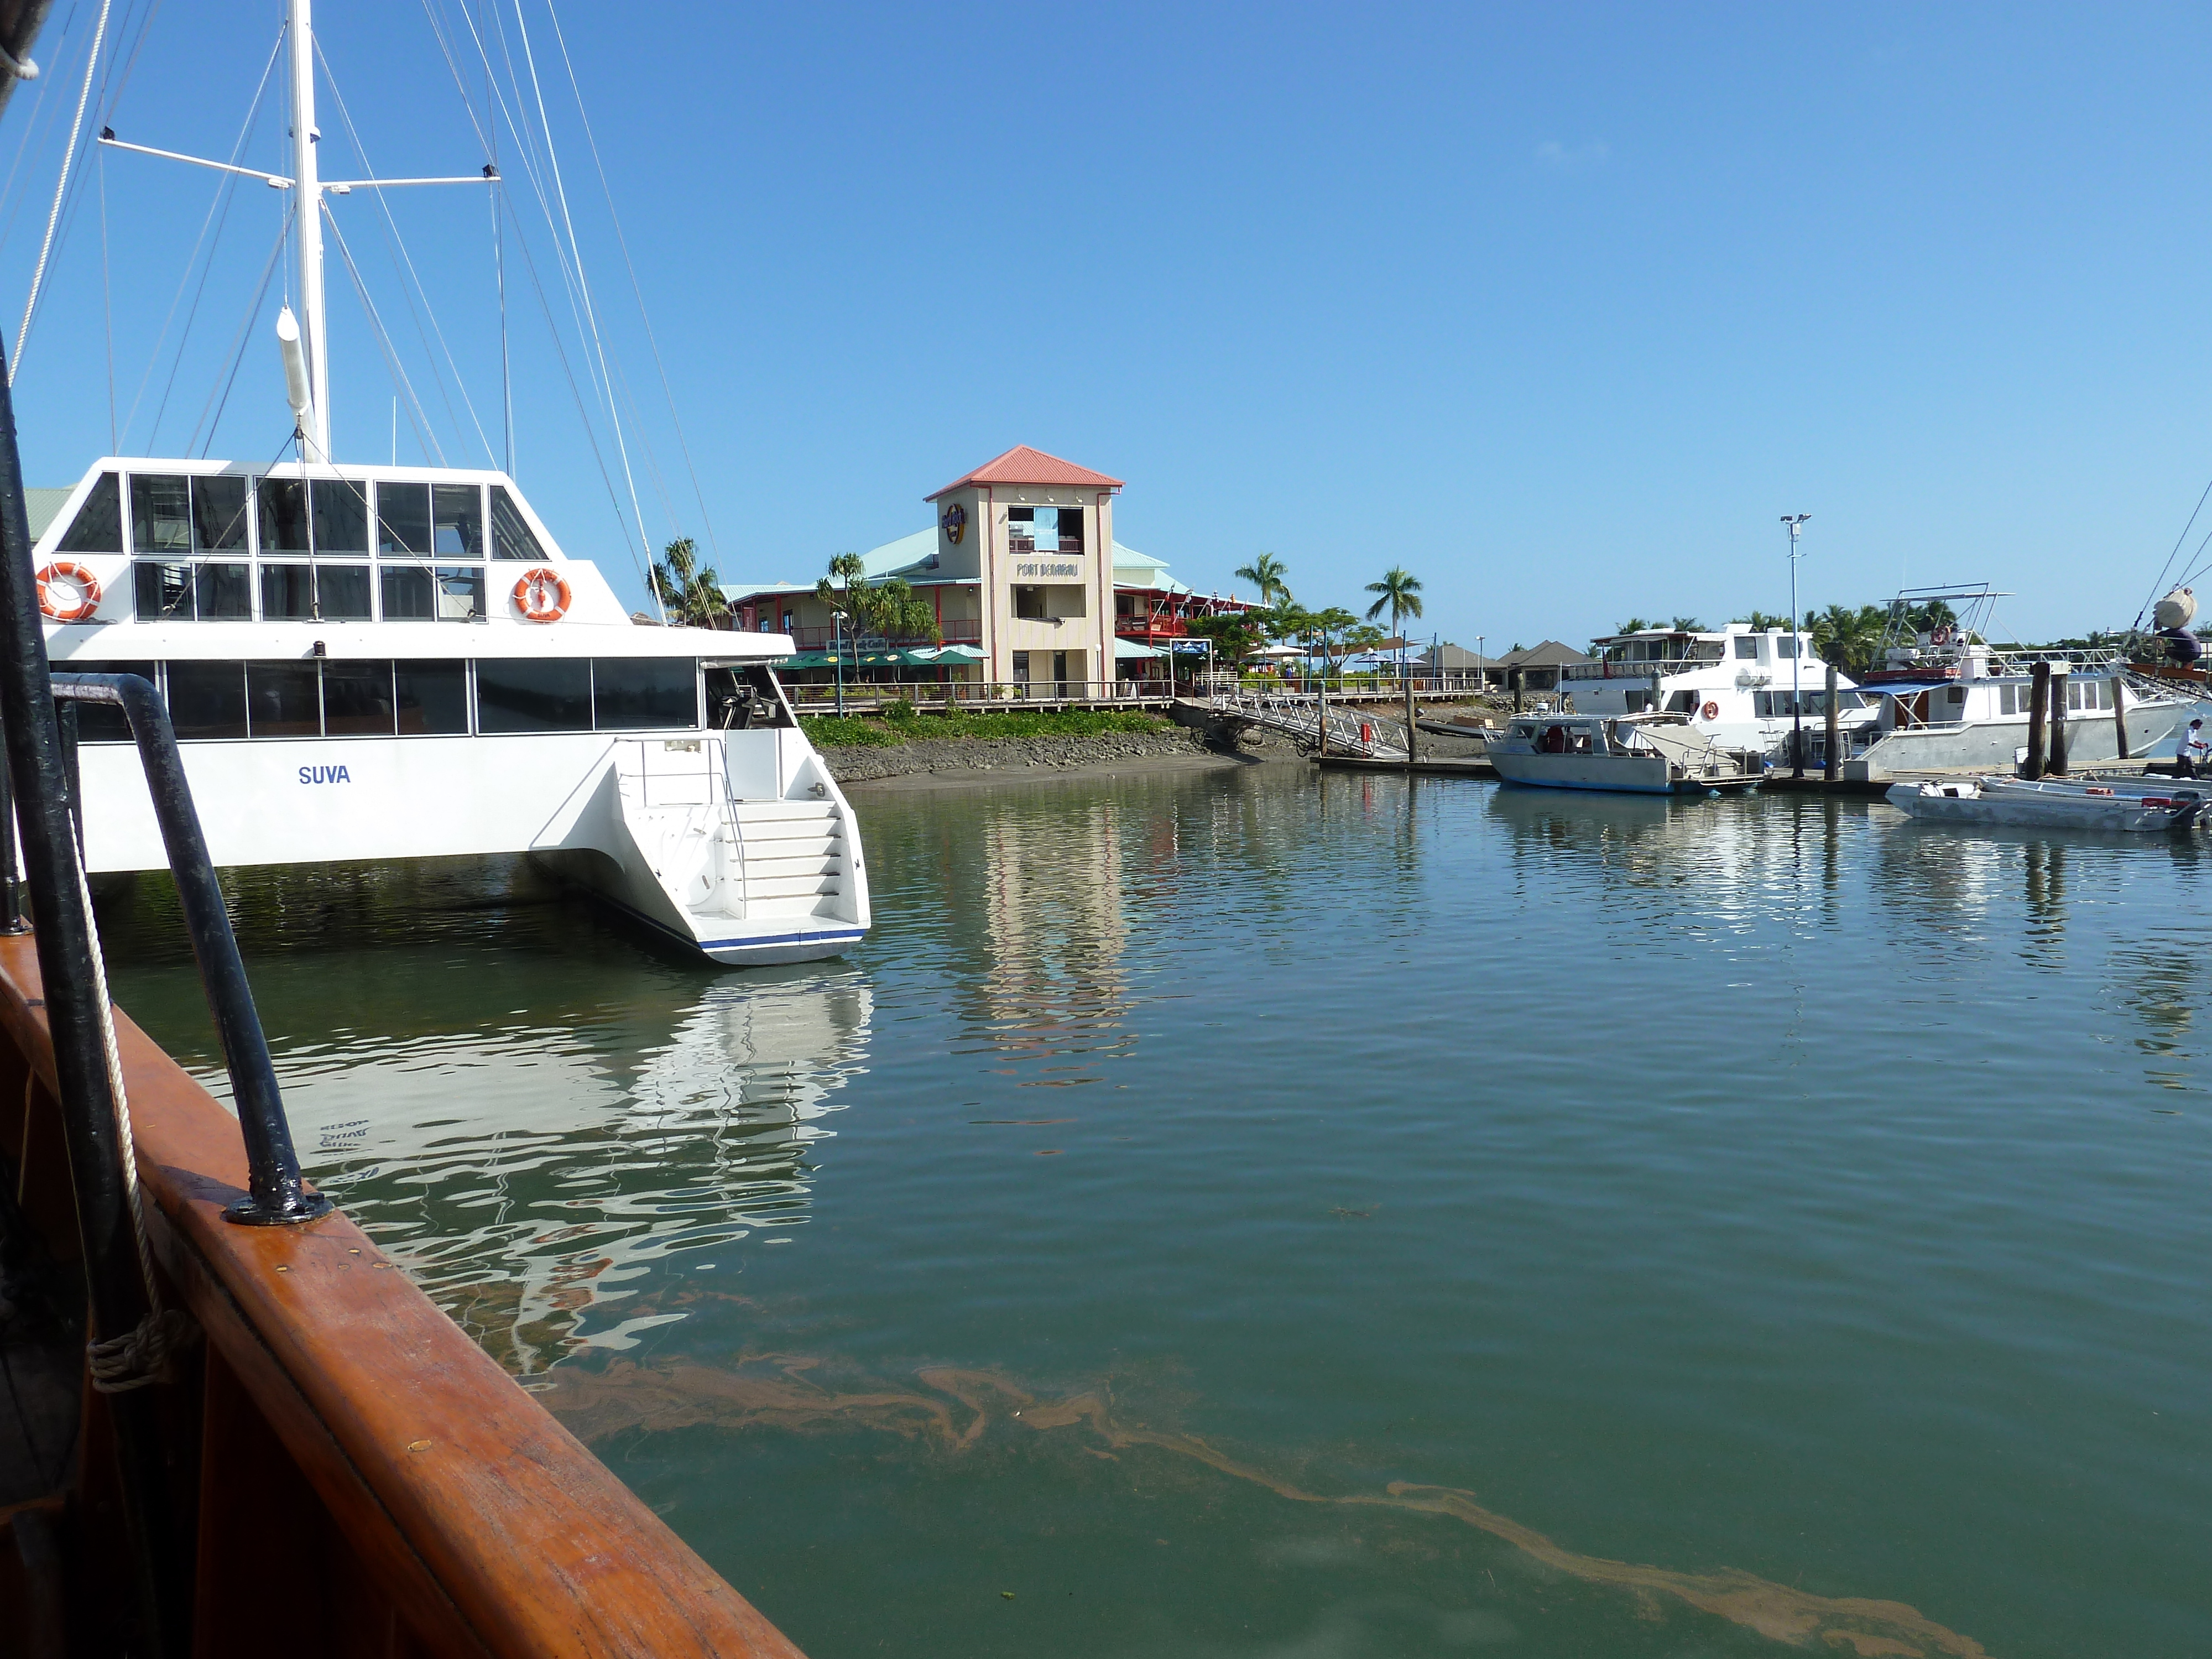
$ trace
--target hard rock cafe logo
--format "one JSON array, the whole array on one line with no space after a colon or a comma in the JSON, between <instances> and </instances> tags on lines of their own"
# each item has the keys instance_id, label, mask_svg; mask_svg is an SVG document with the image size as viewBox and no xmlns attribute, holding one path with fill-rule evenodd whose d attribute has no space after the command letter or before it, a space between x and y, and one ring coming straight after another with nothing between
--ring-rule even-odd
<instances>
[{"instance_id":1,"label":"hard rock cafe logo","mask_svg":"<svg viewBox=\"0 0 2212 1659\"><path fill-rule=\"evenodd\" d=\"M940 522L950 543L957 547L963 540L968 520L968 514L963 504L954 502L947 507L941 517Z\"/></svg>"}]
</instances>

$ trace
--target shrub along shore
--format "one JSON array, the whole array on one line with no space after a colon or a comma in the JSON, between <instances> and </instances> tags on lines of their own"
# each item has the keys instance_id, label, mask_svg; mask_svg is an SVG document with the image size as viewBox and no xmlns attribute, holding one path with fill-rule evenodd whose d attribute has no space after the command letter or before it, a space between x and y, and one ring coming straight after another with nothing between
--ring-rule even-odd
<instances>
[{"instance_id":1,"label":"shrub along shore","mask_svg":"<svg viewBox=\"0 0 2212 1659\"><path fill-rule=\"evenodd\" d=\"M1163 733L1178 729L1167 719L1150 712L1063 710L920 713L895 708L884 716L801 716L801 727L817 749L892 747L919 742L1053 738L1092 738L1112 733Z\"/></svg>"}]
</instances>

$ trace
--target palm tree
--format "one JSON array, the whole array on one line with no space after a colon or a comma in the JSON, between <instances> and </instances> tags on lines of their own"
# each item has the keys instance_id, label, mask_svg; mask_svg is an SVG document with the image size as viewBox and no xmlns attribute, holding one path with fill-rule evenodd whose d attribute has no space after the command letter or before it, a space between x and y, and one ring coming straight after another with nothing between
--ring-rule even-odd
<instances>
[{"instance_id":1,"label":"palm tree","mask_svg":"<svg viewBox=\"0 0 2212 1659\"><path fill-rule=\"evenodd\" d=\"M1614 631L1617 635L1634 635L1646 630L1651 626L1647 620L1639 617L1633 617L1618 624ZM1521 648L1516 645L1514 649Z\"/></svg>"},{"instance_id":2,"label":"palm tree","mask_svg":"<svg viewBox=\"0 0 2212 1659\"><path fill-rule=\"evenodd\" d=\"M1404 679L1404 642L1401 623L1403 617L1420 618L1423 613L1420 581L1400 567L1392 566L1380 581L1368 584L1365 591L1379 596L1364 614L1370 622L1387 610L1391 617L1392 632L1399 636L1400 679Z\"/></svg>"},{"instance_id":3,"label":"palm tree","mask_svg":"<svg viewBox=\"0 0 2212 1659\"><path fill-rule=\"evenodd\" d=\"M1778 628L1787 629L1791 621L1786 615L1776 615L1754 608L1751 612L1737 620L1756 631L1763 631Z\"/></svg>"},{"instance_id":4,"label":"palm tree","mask_svg":"<svg viewBox=\"0 0 2212 1659\"><path fill-rule=\"evenodd\" d=\"M1825 611L1808 613L1805 620L1805 631L1814 644L1815 655L1856 678L1876 665L1888 619L1887 607L1869 605L1854 610L1843 605L1830 605Z\"/></svg>"},{"instance_id":5,"label":"palm tree","mask_svg":"<svg viewBox=\"0 0 2212 1659\"><path fill-rule=\"evenodd\" d=\"M1678 632L1696 633L1706 631L1702 622L1692 617L1677 616L1671 619L1670 626L1673 631Z\"/></svg>"},{"instance_id":6,"label":"palm tree","mask_svg":"<svg viewBox=\"0 0 2212 1659\"><path fill-rule=\"evenodd\" d=\"M655 562L648 572L648 582L669 621L680 624L709 628L726 626L730 611L714 568L697 565L696 544L690 537L682 537L668 542L662 559Z\"/></svg>"},{"instance_id":7,"label":"palm tree","mask_svg":"<svg viewBox=\"0 0 2212 1659\"><path fill-rule=\"evenodd\" d=\"M1258 591L1261 605L1264 607L1279 599L1288 600L1290 591L1284 580L1287 567L1271 553L1261 552L1249 562L1231 572L1234 578L1252 583Z\"/></svg>"}]
</instances>

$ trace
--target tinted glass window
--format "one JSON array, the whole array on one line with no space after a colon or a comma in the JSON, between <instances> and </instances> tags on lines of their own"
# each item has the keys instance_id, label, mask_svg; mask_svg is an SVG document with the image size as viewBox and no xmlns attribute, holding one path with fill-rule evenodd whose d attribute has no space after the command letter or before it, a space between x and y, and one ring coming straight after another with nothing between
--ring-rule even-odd
<instances>
[{"instance_id":1,"label":"tinted glass window","mask_svg":"<svg viewBox=\"0 0 2212 1659\"><path fill-rule=\"evenodd\" d=\"M133 474L131 479L133 543L137 549L145 553L188 552L191 544L189 478L181 476Z\"/></svg>"},{"instance_id":2,"label":"tinted glass window","mask_svg":"<svg viewBox=\"0 0 2212 1659\"><path fill-rule=\"evenodd\" d=\"M133 740L127 719L118 705L96 702L81 702L76 705L80 742L129 742ZM131 661L88 663L82 665L56 664L56 673L74 672L137 675L158 684L156 663Z\"/></svg>"},{"instance_id":3,"label":"tinted glass window","mask_svg":"<svg viewBox=\"0 0 2212 1659\"><path fill-rule=\"evenodd\" d=\"M367 553L369 550L366 486L356 480L313 479L309 489L317 553Z\"/></svg>"},{"instance_id":4,"label":"tinted glass window","mask_svg":"<svg viewBox=\"0 0 2212 1659\"><path fill-rule=\"evenodd\" d=\"M432 574L427 568L408 567L386 568L380 569L382 615L385 620L429 619L434 616Z\"/></svg>"},{"instance_id":5,"label":"tinted glass window","mask_svg":"<svg viewBox=\"0 0 2212 1659\"><path fill-rule=\"evenodd\" d=\"M325 620L368 619L371 615L369 598L369 571L367 566L322 566L317 572L320 616Z\"/></svg>"},{"instance_id":6,"label":"tinted glass window","mask_svg":"<svg viewBox=\"0 0 2212 1659\"><path fill-rule=\"evenodd\" d=\"M438 619L466 621L484 614L485 576L483 568L440 568L436 570L437 611Z\"/></svg>"},{"instance_id":7,"label":"tinted glass window","mask_svg":"<svg viewBox=\"0 0 2212 1659\"><path fill-rule=\"evenodd\" d=\"M57 545L57 552L62 554L107 552L118 553L124 550L118 478L112 473L105 473L94 483L73 521Z\"/></svg>"},{"instance_id":8,"label":"tinted glass window","mask_svg":"<svg viewBox=\"0 0 2212 1659\"><path fill-rule=\"evenodd\" d=\"M490 486L492 522L494 535L494 556L500 559L539 560L544 557L541 547L504 486Z\"/></svg>"},{"instance_id":9,"label":"tinted glass window","mask_svg":"<svg viewBox=\"0 0 2212 1659\"><path fill-rule=\"evenodd\" d=\"M591 665L587 659L489 659L477 662L477 729L483 732L574 732L591 730Z\"/></svg>"},{"instance_id":10,"label":"tinted glass window","mask_svg":"<svg viewBox=\"0 0 2212 1659\"><path fill-rule=\"evenodd\" d=\"M204 562L193 567L198 619L251 619L251 604L250 567L245 563L223 563Z\"/></svg>"},{"instance_id":11,"label":"tinted glass window","mask_svg":"<svg viewBox=\"0 0 2212 1659\"><path fill-rule=\"evenodd\" d=\"M392 735L397 730L393 695L393 664L389 661L355 662L325 661L323 665L324 732L327 736Z\"/></svg>"},{"instance_id":12,"label":"tinted glass window","mask_svg":"<svg viewBox=\"0 0 2212 1659\"><path fill-rule=\"evenodd\" d=\"M264 619L300 619L312 617L313 568L307 564L264 565L259 568Z\"/></svg>"},{"instance_id":13,"label":"tinted glass window","mask_svg":"<svg viewBox=\"0 0 2212 1659\"><path fill-rule=\"evenodd\" d=\"M234 477L201 477L192 480L193 546L199 551L243 550L246 546L246 480Z\"/></svg>"},{"instance_id":14,"label":"tinted glass window","mask_svg":"<svg viewBox=\"0 0 2212 1659\"><path fill-rule=\"evenodd\" d=\"M377 486L378 551L387 554L428 555L431 550L431 487L426 483L380 483Z\"/></svg>"},{"instance_id":15,"label":"tinted glass window","mask_svg":"<svg viewBox=\"0 0 2212 1659\"><path fill-rule=\"evenodd\" d=\"M196 615L191 565L137 562L132 566L136 612L140 620L192 620Z\"/></svg>"},{"instance_id":16,"label":"tinted glass window","mask_svg":"<svg viewBox=\"0 0 2212 1659\"><path fill-rule=\"evenodd\" d=\"M687 728L698 725L696 661L686 659L607 659L593 664L594 714L599 730Z\"/></svg>"},{"instance_id":17,"label":"tinted glass window","mask_svg":"<svg viewBox=\"0 0 2212 1659\"><path fill-rule=\"evenodd\" d=\"M253 663L245 665L251 735L258 738L320 736L319 665L311 660L303 662Z\"/></svg>"},{"instance_id":18,"label":"tinted glass window","mask_svg":"<svg viewBox=\"0 0 2212 1659\"><path fill-rule=\"evenodd\" d=\"M477 485L438 485L434 487L435 520L434 549L436 556L442 558L480 559L483 557L482 489Z\"/></svg>"},{"instance_id":19,"label":"tinted glass window","mask_svg":"<svg viewBox=\"0 0 2212 1659\"><path fill-rule=\"evenodd\" d=\"M395 699L399 730L404 734L459 734L469 732L466 665L455 661L401 661L395 664Z\"/></svg>"},{"instance_id":20,"label":"tinted glass window","mask_svg":"<svg viewBox=\"0 0 2212 1659\"><path fill-rule=\"evenodd\" d=\"M279 554L307 554L310 551L305 482L299 479L269 477L260 479L258 487L260 551L265 556Z\"/></svg>"},{"instance_id":21,"label":"tinted glass window","mask_svg":"<svg viewBox=\"0 0 2212 1659\"><path fill-rule=\"evenodd\" d=\"M244 665L238 662L172 662L167 666L168 703L173 725L179 738L244 738L247 732Z\"/></svg>"}]
</instances>

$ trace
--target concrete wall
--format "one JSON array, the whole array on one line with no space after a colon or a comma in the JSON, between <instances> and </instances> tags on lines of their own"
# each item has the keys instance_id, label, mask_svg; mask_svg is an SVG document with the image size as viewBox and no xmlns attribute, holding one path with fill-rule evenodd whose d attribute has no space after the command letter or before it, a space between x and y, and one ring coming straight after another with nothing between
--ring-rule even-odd
<instances>
[{"instance_id":1,"label":"concrete wall","mask_svg":"<svg viewBox=\"0 0 2212 1659\"><path fill-rule=\"evenodd\" d=\"M965 486L938 499L938 549L942 573L972 576L981 582L984 678L1001 682L1012 680L1012 653L1018 650L1047 653L1046 663L1031 662L1033 679L1050 678L1049 653L1071 653L1070 678L1096 681L1114 678L1112 541L1113 493L1101 489L1003 484ZM1008 546L1007 509L1011 507L1079 507L1083 512L1084 543L1082 552L1013 555ZM1044 588L1046 619L1022 619L1014 616L1014 588L1021 585ZM957 503L967 515L962 539L955 544L946 526L947 510Z\"/></svg>"}]
</instances>

